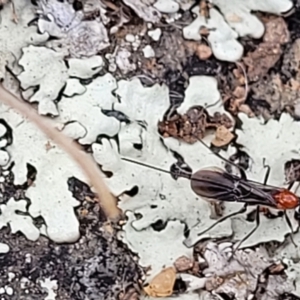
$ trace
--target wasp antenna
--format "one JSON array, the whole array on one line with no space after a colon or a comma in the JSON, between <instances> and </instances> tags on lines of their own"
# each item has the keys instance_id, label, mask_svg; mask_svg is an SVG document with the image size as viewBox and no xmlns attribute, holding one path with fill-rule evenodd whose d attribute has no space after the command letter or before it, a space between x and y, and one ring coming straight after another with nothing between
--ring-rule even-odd
<instances>
[{"instance_id":1,"label":"wasp antenna","mask_svg":"<svg viewBox=\"0 0 300 300\"><path fill-rule=\"evenodd\" d=\"M165 173L173 175L172 174L170 171L163 169L147 164L143 163L139 161L132 160L124 157L121 157L122 160L135 164L143 166L151 169Z\"/></svg>"},{"instance_id":2,"label":"wasp antenna","mask_svg":"<svg viewBox=\"0 0 300 300\"><path fill-rule=\"evenodd\" d=\"M227 159L218 153L214 152L207 144L200 139L198 137L198 141L214 154L222 160L227 163L236 168L240 171L241 176L243 179L247 179L246 174L244 169L238 165L228 159Z\"/></svg>"}]
</instances>

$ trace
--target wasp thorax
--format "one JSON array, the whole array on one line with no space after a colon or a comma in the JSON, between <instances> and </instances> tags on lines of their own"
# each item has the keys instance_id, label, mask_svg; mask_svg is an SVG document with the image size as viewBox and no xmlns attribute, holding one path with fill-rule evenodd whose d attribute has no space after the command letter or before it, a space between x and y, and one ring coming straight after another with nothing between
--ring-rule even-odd
<instances>
[{"instance_id":1,"label":"wasp thorax","mask_svg":"<svg viewBox=\"0 0 300 300\"><path fill-rule=\"evenodd\" d=\"M173 179L177 180L177 179L181 177L184 178L190 179L192 175L192 170L187 164L183 163L175 163L171 165L170 169L170 173Z\"/></svg>"}]
</instances>

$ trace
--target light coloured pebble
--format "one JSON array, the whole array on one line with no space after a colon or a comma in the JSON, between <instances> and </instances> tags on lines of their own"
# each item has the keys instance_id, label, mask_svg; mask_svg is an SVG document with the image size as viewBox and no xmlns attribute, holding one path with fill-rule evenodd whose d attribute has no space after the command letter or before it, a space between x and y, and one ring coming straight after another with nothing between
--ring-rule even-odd
<instances>
[{"instance_id":1,"label":"light coloured pebble","mask_svg":"<svg viewBox=\"0 0 300 300\"><path fill-rule=\"evenodd\" d=\"M32 259L31 258L31 254L29 253L28 252L25 256L25 262L29 264L31 263Z\"/></svg>"},{"instance_id":2,"label":"light coloured pebble","mask_svg":"<svg viewBox=\"0 0 300 300\"><path fill-rule=\"evenodd\" d=\"M132 43L133 50L136 51L140 45L140 41L136 41Z\"/></svg>"},{"instance_id":3,"label":"light coloured pebble","mask_svg":"<svg viewBox=\"0 0 300 300\"><path fill-rule=\"evenodd\" d=\"M26 277L22 277L20 281L20 285L21 289L25 289L27 284L29 283L29 281Z\"/></svg>"},{"instance_id":4,"label":"light coloured pebble","mask_svg":"<svg viewBox=\"0 0 300 300\"><path fill-rule=\"evenodd\" d=\"M143 51L144 57L147 58L155 57L155 53L153 49L150 45L148 45L144 47L142 51Z\"/></svg>"},{"instance_id":5,"label":"light coloured pebble","mask_svg":"<svg viewBox=\"0 0 300 300\"><path fill-rule=\"evenodd\" d=\"M180 275L180 276L183 281L187 283L188 289L187 287L187 292L191 292L196 290L200 290L204 288L207 281L207 277L206 279L205 277L199 278L190 274L184 274L184 273Z\"/></svg>"},{"instance_id":6,"label":"light coloured pebble","mask_svg":"<svg viewBox=\"0 0 300 300\"><path fill-rule=\"evenodd\" d=\"M2 183L6 180L5 179L3 176L0 176L0 183Z\"/></svg>"},{"instance_id":7,"label":"light coloured pebble","mask_svg":"<svg viewBox=\"0 0 300 300\"><path fill-rule=\"evenodd\" d=\"M157 1L153 6L158 10L163 13L176 13L179 9L180 7L178 3L172 0L157 0Z\"/></svg>"},{"instance_id":8,"label":"light coloured pebble","mask_svg":"<svg viewBox=\"0 0 300 300\"><path fill-rule=\"evenodd\" d=\"M12 294L13 296L13 289L10 287L6 287L6 294L11 296Z\"/></svg>"},{"instance_id":9,"label":"light coloured pebble","mask_svg":"<svg viewBox=\"0 0 300 300\"><path fill-rule=\"evenodd\" d=\"M5 126L2 124L0 124L0 137L1 137L6 134L7 130Z\"/></svg>"},{"instance_id":10,"label":"light coloured pebble","mask_svg":"<svg viewBox=\"0 0 300 300\"><path fill-rule=\"evenodd\" d=\"M8 163L10 158L8 153L6 151L0 150L0 166L4 166Z\"/></svg>"},{"instance_id":11,"label":"light coloured pebble","mask_svg":"<svg viewBox=\"0 0 300 300\"><path fill-rule=\"evenodd\" d=\"M2 148L6 147L8 143L6 139L0 139L0 148Z\"/></svg>"},{"instance_id":12,"label":"light coloured pebble","mask_svg":"<svg viewBox=\"0 0 300 300\"><path fill-rule=\"evenodd\" d=\"M118 32L119 27L118 26L114 26L110 28L110 34L113 35Z\"/></svg>"},{"instance_id":13,"label":"light coloured pebble","mask_svg":"<svg viewBox=\"0 0 300 300\"><path fill-rule=\"evenodd\" d=\"M182 15L179 13L174 13L176 14L172 14L170 18L165 19L166 23L170 24L171 23L175 22L175 21L180 19Z\"/></svg>"},{"instance_id":14,"label":"light coloured pebble","mask_svg":"<svg viewBox=\"0 0 300 300\"><path fill-rule=\"evenodd\" d=\"M134 35L130 34L127 34L125 37L125 39L126 41L131 43L135 42L136 39Z\"/></svg>"},{"instance_id":15,"label":"light coloured pebble","mask_svg":"<svg viewBox=\"0 0 300 300\"><path fill-rule=\"evenodd\" d=\"M0 294L4 294L5 293L5 289L3 288L4 287L0 288Z\"/></svg>"},{"instance_id":16,"label":"light coloured pebble","mask_svg":"<svg viewBox=\"0 0 300 300\"><path fill-rule=\"evenodd\" d=\"M11 272L8 272L8 279L10 283L15 277L15 273Z\"/></svg>"},{"instance_id":17,"label":"light coloured pebble","mask_svg":"<svg viewBox=\"0 0 300 300\"><path fill-rule=\"evenodd\" d=\"M290 261L290 260L285 257L282 259L282 261L284 264L289 265Z\"/></svg>"},{"instance_id":18,"label":"light coloured pebble","mask_svg":"<svg viewBox=\"0 0 300 300\"><path fill-rule=\"evenodd\" d=\"M150 37L155 41L159 41L162 32L160 28L156 28L155 30L149 30L148 33L149 37Z\"/></svg>"},{"instance_id":19,"label":"light coloured pebble","mask_svg":"<svg viewBox=\"0 0 300 300\"><path fill-rule=\"evenodd\" d=\"M206 261L203 257L199 256L198 255L198 260L199 264L201 264L206 263Z\"/></svg>"},{"instance_id":20,"label":"light coloured pebble","mask_svg":"<svg viewBox=\"0 0 300 300\"><path fill-rule=\"evenodd\" d=\"M111 63L110 65L109 63L109 69L108 67L109 71L110 72L115 72L117 69L117 67L115 63Z\"/></svg>"},{"instance_id":21,"label":"light coloured pebble","mask_svg":"<svg viewBox=\"0 0 300 300\"><path fill-rule=\"evenodd\" d=\"M228 248L231 248L232 247L232 243L228 242L226 242L219 244L219 247L218 247L220 251L222 251Z\"/></svg>"}]
</instances>

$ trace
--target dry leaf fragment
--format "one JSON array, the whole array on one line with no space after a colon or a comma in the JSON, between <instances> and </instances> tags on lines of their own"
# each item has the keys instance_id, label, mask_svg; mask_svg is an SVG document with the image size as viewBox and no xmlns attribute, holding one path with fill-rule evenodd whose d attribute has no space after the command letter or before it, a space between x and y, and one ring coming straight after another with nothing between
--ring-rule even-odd
<instances>
[{"instance_id":1,"label":"dry leaf fragment","mask_svg":"<svg viewBox=\"0 0 300 300\"><path fill-rule=\"evenodd\" d=\"M194 262L189 258L185 256L182 256L177 259L176 260L174 264L175 267L178 272L183 272L189 270L193 268Z\"/></svg>"},{"instance_id":2,"label":"dry leaf fragment","mask_svg":"<svg viewBox=\"0 0 300 300\"><path fill-rule=\"evenodd\" d=\"M201 16L205 17L206 19L209 18L209 12L210 6L205 0L201 0L199 6L200 6L200 10L199 11Z\"/></svg>"},{"instance_id":3,"label":"dry leaf fragment","mask_svg":"<svg viewBox=\"0 0 300 300\"><path fill-rule=\"evenodd\" d=\"M210 116L210 125L209 123L207 127L211 127L213 125L214 125L213 127L218 127L222 125L229 129L230 128L232 128L233 124L232 119L229 118L227 114L223 113L222 114L219 112L215 112L213 116Z\"/></svg>"},{"instance_id":4,"label":"dry leaf fragment","mask_svg":"<svg viewBox=\"0 0 300 300\"><path fill-rule=\"evenodd\" d=\"M139 300L139 296L137 291L134 287L132 288L131 288L126 292L122 291L119 295L118 298L118 300Z\"/></svg>"},{"instance_id":5,"label":"dry leaf fragment","mask_svg":"<svg viewBox=\"0 0 300 300\"><path fill-rule=\"evenodd\" d=\"M241 64L239 65L242 67L238 68L237 68L232 71L234 76L237 80L237 84L240 85L245 85L247 80L245 77L245 75L242 69L243 68L245 67Z\"/></svg>"},{"instance_id":6,"label":"dry leaf fragment","mask_svg":"<svg viewBox=\"0 0 300 300\"><path fill-rule=\"evenodd\" d=\"M287 184L291 183L292 182L299 181L300 179L300 161L297 159L293 159L286 162L285 162L284 166L285 180Z\"/></svg>"},{"instance_id":7,"label":"dry leaf fragment","mask_svg":"<svg viewBox=\"0 0 300 300\"><path fill-rule=\"evenodd\" d=\"M212 54L212 51L210 47L204 44L199 44L201 45L198 45L195 52L196 54L199 58L199 59L204 60L208 59Z\"/></svg>"},{"instance_id":8,"label":"dry leaf fragment","mask_svg":"<svg viewBox=\"0 0 300 300\"><path fill-rule=\"evenodd\" d=\"M210 30L209 29L205 27L201 27L199 32L201 36L208 36L210 32Z\"/></svg>"},{"instance_id":9,"label":"dry leaf fragment","mask_svg":"<svg viewBox=\"0 0 300 300\"><path fill-rule=\"evenodd\" d=\"M244 103L246 99L246 92L244 87L242 87L238 86L233 92L232 94L234 97L227 100L228 101L230 102L229 107L230 112L233 114L237 114L238 112L242 112L246 114L250 117L254 117L254 114L250 107L246 104Z\"/></svg>"},{"instance_id":10,"label":"dry leaf fragment","mask_svg":"<svg viewBox=\"0 0 300 300\"><path fill-rule=\"evenodd\" d=\"M249 106L250 105L245 104L241 104L239 107L239 112L245 113L249 118L253 118L255 115L254 113Z\"/></svg>"},{"instance_id":11,"label":"dry leaf fragment","mask_svg":"<svg viewBox=\"0 0 300 300\"><path fill-rule=\"evenodd\" d=\"M274 66L279 59L282 53L281 48L279 44L272 44L264 42L257 46L256 51L249 52L243 60L248 69L247 71L248 77L250 81L256 81L266 74L270 68Z\"/></svg>"},{"instance_id":12,"label":"dry leaf fragment","mask_svg":"<svg viewBox=\"0 0 300 300\"><path fill-rule=\"evenodd\" d=\"M223 125L218 127L215 134L215 138L212 140L212 144L217 147L221 147L226 145L230 143L234 137L234 135Z\"/></svg>"},{"instance_id":13,"label":"dry leaf fragment","mask_svg":"<svg viewBox=\"0 0 300 300\"><path fill-rule=\"evenodd\" d=\"M198 41L184 41L184 44L190 53L192 53L196 54L199 58L199 59L204 60L208 59L212 54L212 51L210 47L205 44L197 42Z\"/></svg>"},{"instance_id":14,"label":"dry leaf fragment","mask_svg":"<svg viewBox=\"0 0 300 300\"><path fill-rule=\"evenodd\" d=\"M232 121L225 113L215 112L213 116L209 115L207 110L201 106L194 106L190 108L185 114L181 115L177 113L173 116L158 123L158 130L160 134L164 137L172 137L184 140L187 144L188 143L192 144L205 137L206 133L206 130L218 128L219 126L223 125L227 128L232 128Z\"/></svg>"},{"instance_id":15,"label":"dry leaf fragment","mask_svg":"<svg viewBox=\"0 0 300 300\"><path fill-rule=\"evenodd\" d=\"M156 275L148 286L144 287L144 292L145 290L146 294L152 297L166 297L172 295L175 282L176 278L176 272L174 268L172 267L168 267L160 272L158 275Z\"/></svg>"},{"instance_id":16,"label":"dry leaf fragment","mask_svg":"<svg viewBox=\"0 0 300 300\"><path fill-rule=\"evenodd\" d=\"M281 44L281 45L289 42L290 38L290 34L286 23L284 19L279 17L268 21L265 25L265 33L263 39L264 42L271 43Z\"/></svg>"},{"instance_id":17,"label":"dry leaf fragment","mask_svg":"<svg viewBox=\"0 0 300 300\"><path fill-rule=\"evenodd\" d=\"M255 81L267 74L268 70L274 66L279 59L282 53L281 45L286 44L290 39L289 31L285 22L282 18L277 18L266 22L265 27L266 28L262 43L259 44L255 51L249 52L243 60L248 68L248 76L250 81Z\"/></svg>"},{"instance_id":18,"label":"dry leaf fragment","mask_svg":"<svg viewBox=\"0 0 300 300\"><path fill-rule=\"evenodd\" d=\"M235 96L235 98L246 98L244 97L245 95L245 88L240 86L237 86L233 92L233 96Z\"/></svg>"},{"instance_id":19,"label":"dry leaf fragment","mask_svg":"<svg viewBox=\"0 0 300 300\"><path fill-rule=\"evenodd\" d=\"M84 208L83 208L79 210L79 213L81 217L86 217L88 214L88 210Z\"/></svg>"},{"instance_id":20,"label":"dry leaf fragment","mask_svg":"<svg viewBox=\"0 0 300 300\"><path fill-rule=\"evenodd\" d=\"M205 289L208 291L212 291L220 286L224 283L224 279L222 277L215 275L210 278L209 279L206 283Z\"/></svg>"}]
</instances>

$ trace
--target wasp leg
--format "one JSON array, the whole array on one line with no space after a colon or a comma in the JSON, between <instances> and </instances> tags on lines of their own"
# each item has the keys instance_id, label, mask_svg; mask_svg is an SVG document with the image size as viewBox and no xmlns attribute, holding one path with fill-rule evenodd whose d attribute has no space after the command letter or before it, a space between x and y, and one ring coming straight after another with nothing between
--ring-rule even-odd
<instances>
[{"instance_id":1,"label":"wasp leg","mask_svg":"<svg viewBox=\"0 0 300 300\"><path fill-rule=\"evenodd\" d=\"M284 212L285 219L288 225L290 230L291 230L291 240L294 246L297 248L297 245L294 240L293 237L294 234L292 226L291 221L287 214L286 209Z\"/></svg>"},{"instance_id":2,"label":"wasp leg","mask_svg":"<svg viewBox=\"0 0 300 300\"><path fill-rule=\"evenodd\" d=\"M279 211L277 214L273 214L270 210L269 208L265 207L261 207L260 210L260 212L262 212L266 218L271 219L275 219L279 217L282 217L284 213L283 211Z\"/></svg>"},{"instance_id":3,"label":"wasp leg","mask_svg":"<svg viewBox=\"0 0 300 300\"><path fill-rule=\"evenodd\" d=\"M292 190L291 189L293 186L295 182L293 181L290 183L289 184L287 188L288 190Z\"/></svg>"},{"instance_id":4,"label":"wasp leg","mask_svg":"<svg viewBox=\"0 0 300 300\"><path fill-rule=\"evenodd\" d=\"M189 12L192 14L193 14L193 10L195 7L200 5L201 0L196 0L194 4L189 8Z\"/></svg>"},{"instance_id":5,"label":"wasp leg","mask_svg":"<svg viewBox=\"0 0 300 300\"><path fill-rule=\"evenodd\" d=\"M294 194L296 194L297 195L299 187L300 187L300 182L298 182L298 184L294 192Z\"/></svg>"},{"instance_id":6,"label":"wasp leg","mask_svg":"<svg viewBox=\"0 0 300 300\"><path fill-rule=\"evenodd\" d=\"M294 218L298 221L300 221L300 211L299 207L295 209Z\"/></svg>"},{"instance_id":7,"label":"wasp leg","mask_svg":"<svg viewBox=\"0 0 300 300\"><path fill-rule=\"evenodd\" d=\"M224 202L220 201L214 201L210 203L211 213L210 218L213 219L217 220L218 218L223 216L223 212L225 207L224 206Z\"/></svg>"},{"instance_id":8,"label":"wasp leg","mask_svg":"<svg viewBox=\"0 0 300 300\"><path fill-rule=\"evenodd\" d=\"M291 231L291 240L293 244L296 248L298 247L293 238L294 233L293 230L292 225L290 219L287 214L285 210L284 213L284 215L287 223ZM300 213L299 209L300 209L299 207L295 209L294 218L298 221L300 221ZM293 186L295 182L293 181L288 185L287 189L290 190ZM296 191L299 187L299 184L296 189Z\"/></svg>"},{"instance_id":9,"label":"wasp leg","mask_svg":"<svg viewBox=\"0 0 300 300\"><path fill-rule=\"evenodd\" d=\"M202 235L213 228L218 224L226 220L227 219L237 215L243 213L247 210L247 204L245 204L240 210L232 213L223 217L218 220L208 228L204 231L198 234L198 236Z\"/></svg>"},{"instance_id":10,"label":"wasp leg","mask_svg":"<svg viewBox=\"0 0 300 300\"><path fill-rule=\"evenodd\" d=\"M221 218L211 225L210 227L198 234L198 236L202 235L213 228L218 224L226 220L227 219L237 215L240 214L244 213L247 209L247 204L245 204L240 210L232 213ZM183 242L186 247L189 248L193 247L194 245L198 243L198 241L194 242L196 243L189 245L185 243L187 242ZM201 222L199 221L188 230L190 230L195 227Z\"/></svg>"},{"instance_id":11,"label":"wasp leg","mask_svg":"<svg viewBox=\"0 0 300 300\"><path fill-rule=\"evenodd\" d=\"M270 173L271 169L270 166L265 164L265 158L263 158L263 167L267 169L264 179L264 180L263 184L266 185L269 178Z\"/></svg>"},{"instance_id":12,"label":"wasp leg","mask_svg":"<svg viewBox=\"0 0 300 300\"><path fill-rule=\"evenodd\" d=\"M260 208L261 207L257 206L256 211L256 225L242 240L238 243L233 252L231 258L233 257L235 253L239 248L242 244L244 242L256 231L260 224Z\"/></svg>"}]
</instances>

